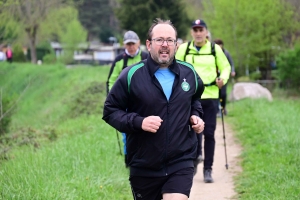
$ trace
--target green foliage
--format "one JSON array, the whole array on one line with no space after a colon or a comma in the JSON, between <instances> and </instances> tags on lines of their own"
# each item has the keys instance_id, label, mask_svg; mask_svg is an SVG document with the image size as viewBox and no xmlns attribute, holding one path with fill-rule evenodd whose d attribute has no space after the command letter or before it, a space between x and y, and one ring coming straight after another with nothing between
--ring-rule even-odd
<instances>
[{"instance_id":1,"label":"green foliage","mask_svg":"<svg viewBox=\"0 0 300 200\"><path fill-rule=\"evenodd\" d=\"M13 61L16 62L24 62L26 61L26 57L23 51L23 47L19 44L14 44L12 48L13 54Z\"/></svg>"},{"instance_id":2,"label":"green foliage","mask_svg":"<svg viewBox=\"0 0 300 200\"><path fill-rule=\"evenodd\" d=\"M53 10L48 14L46 19L45 19L44 23L41 24L40 33L40 37L43 38L43 41L47 41L47 39L57 41L59 41L62 35L64 35L68 26L69 23L74 20L78 20L78 12L74 7L70 6L66 6L61 8Z\"/></svg>"},{"instance_id":3,"label":"green foliage","mask_svg":"<svg viewBox=\"0 0 300 200\"><path fill-rule=\"evenodd\" d=\"M24 1L16 0L18 1L13 0L3 1L3 7L5 8L3 12L3 19L8 19L13 22L15 28L17 26L20 31L18 38L26 40L24 43L28 44L30 48L31 52L31 62L35 64L37 59L36 56L36 44L39 44L37 39L40 33L41 28L43 24L44 24L48 17L49 13L65 6L68 5L71 0L54 0L50 1L46 0L38 0ZM56 23L56 21L52 21L52 23ZM46 30L50 31L51 29Z\"/></svg>"},{"instance_id":4,"label":"green foliage","mask_svg":"<svg viewBox=\"0 0 300 200\"><path fill-rule=\"evenodd\" d=\"M109 36L113 36L113 32L118 32L118 30L114 14L113 15L113 10L111 0L92 0L94 1L86 0L73 0L77 3L77 7L79 14L79 19L82 24L88 32L89 38L91 41L94 37L98 39L99 35L100 37L103 42L107 40Z\"/></svg>"},{"instance_id":5,"label":"green foliage","mask_svg":"<svg viewBox=\"0 0 300 200\"><path fill-rule=\"evenodd\" d=\"M284 39L289 34L299 30L299 21L294 20L296 15L295 8L291 6L288 2L279 0L246 1L232 0L216 0L208 1L208 0L203 3L204 8L203 15L204 20L207 21L208 27L212 33L213 38L222 38L225 43L225 48L228 48L234 59L238 71L244 71L246 70L240 67L249 65L250 72L259 67L262 72L264 72L264 79L270 78L271 67L270 63L280 51L288 47Z\"/></svg>"},{"instance_id":6,"label":"green foliage","mask_svg":"<svg viewBox=\"0 0 300 200\"><path fill-rule=\"evenodd\" d=\"M282 52L277 58L278 75L284 86L287 87L299 90L300 92L300 86L299 88L300 82L300 78L299 80L300 74L300 45L297 45L293 50L289 50L285 52Z\"/></svg>"},{"instance_id":7,"label":"green foliage","mask_svg":"<svg viewBox=\"0 0 300 200\"><path fill-rule=\"evenodd\" d=\"M43 62L43 63L48 64L55 64L57 60L56 57L56 56L52 51L51 53L44 55L43 60L42 58Z\"/></svg>"},{"instance_id":8,"label":"green foliage","mask_svg":"<svg viewBox=\"0 0 300 200\"><path fill-rule=\"evenodd\" d=\"M139 36L143 45L146 40L147 33L154 19L158 18L171 20L177 29L178 37L185 37L189 27L191 23L187 16L187 13L185 9L185 4L180 0L166 0L162 1L156 0L149 1L127 0L120 0L120 7L115 10L115 13L121 23L121 27L127 30L132 30L136 32Z\"/></svg>"},{"instance_id":9,"label":"green foliage","mask_svg":"<svg viewBox=\"0 0 300 200\"><path fill-rule=\"evenodd\" d=\"M6 11L2 11L1 13L0 11L0 43L4 43L11 44L15 42L20 35L21 34L21 30L20 27L17 22L16 22L9 17L9 15L7 15Z\"/></svg>"},{"instance_id":10,"label":"green foliage","mask_svg":"<svg viewBox=\"0 0 300 200\"><path fill-rule=\"evenodd\" d=\"M300 175L299 171L300 153L299 149L300 141L299 128L300 114L300 105L299 100L275 100L271 103L266 100L252 100L248 99L236 102L227 106L229 113L227 120L234 125L234 129L243 147L242 158L242 166L243 170L236 180L237 191L239 195L238 199L244 200L261 199L298 199L300 192L298 185L300 184Z\"/></svg>"},{"instance_id":11,"label":"green foliage","mask_svg":"<svg viewBox=\"0 0 300 200\"><path fill-rule=\"evenodd\" d=\"M85 41L86 39L87 34L86 32L81 25L78 20L72 20L67 26L66 32L60 36L61 38L61 42L64 46L63 56L60 58L63 63L67 64L72 62L73 60L74 51L79 48L79 44Z\"/></svg>"}]
</instances>

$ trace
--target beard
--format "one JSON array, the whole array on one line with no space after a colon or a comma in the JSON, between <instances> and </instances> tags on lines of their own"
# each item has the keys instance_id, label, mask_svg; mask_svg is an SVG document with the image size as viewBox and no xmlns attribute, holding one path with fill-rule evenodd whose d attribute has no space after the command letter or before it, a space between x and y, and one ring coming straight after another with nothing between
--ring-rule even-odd
<instances>
[{"instance_id":1,"label":"beard","mask_svg":"<svg viewBox=\"0 0 300 200\"><path fill-rule=\"evenodd\" d=\"M152 51L152 53L150 52L152 59L157 62L160 66L161 67L168 67L173 62L175 53L175 49L174 48L174 52L170 52L172 51L168 49L162 49L157 52L153 53ZM169 57L167 58L160 58L160 54L163 53L163 52L169 54Z\"/></svg>"}]
</instances>

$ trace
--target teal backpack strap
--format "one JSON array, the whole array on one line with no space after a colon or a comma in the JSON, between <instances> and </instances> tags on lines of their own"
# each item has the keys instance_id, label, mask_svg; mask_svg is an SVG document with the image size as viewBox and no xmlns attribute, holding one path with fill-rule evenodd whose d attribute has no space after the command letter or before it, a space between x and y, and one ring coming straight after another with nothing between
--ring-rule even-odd
<instances>
[{"instance_id":1,"label":"teal backpack strap","mask_svg":"<svg viewBox=\"0 0 300 200\"><path fill-rule=\"evenodd\" d=\"M190 64L189 63L178 60L176 60L177 62L188 67L193 71L195 78L195 84L196 86L194 95L196 93L198 88L198 84L196 72L193 66Z\"/></svg>"},{"instance_id":2,"label":"teal backpack strap","mask_svg":"<svg viewBox=\"0 0 300 200\"><path fill-rule=\"evenodd\" d=\"M131 79L134 73L140 68L144 66L144 63L142 62L138 64L133 66L128 72L127 77L128 92L129 93L130 93L130 89Z\"/></svg>"}]
</instances>

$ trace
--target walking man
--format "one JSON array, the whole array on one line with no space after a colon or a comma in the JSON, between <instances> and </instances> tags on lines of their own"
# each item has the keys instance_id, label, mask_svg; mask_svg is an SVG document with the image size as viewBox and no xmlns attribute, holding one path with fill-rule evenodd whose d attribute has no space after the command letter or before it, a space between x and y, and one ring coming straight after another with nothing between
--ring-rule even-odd
<instances>
[{"instance_id":1,"label":"walking man","mask_svg":"<svg viewBox=\"0 0 300 200\"><path fill-rule=\"evenodd\" d=\"M135 32L130 30L131 31L127 31L124 35L124 40L123 40L125 48L125 51L117 56L112 64L108 77L107 86L107 94L108 94L121 72L126 67L139 62L147 58L148 53L140 50L140 41L138 36ZM124 148L123 147L124 155L125 165L127 168L128 164L127 162L126 141L126 133L122 133Z\"/></svg>"},{"instance_id":2,"label":"walking man","mask_svg":"<svg viewBox=\"0 0 300 200\"><path fill-rule=\"evenodd\" d=\"M130 175L129 179L131 186L134 199L149 200L169 200L173 199L180 200L187 200L192 186L194 169L193 161L196 157L197 149L197 141L195 132L198 133L202 132L204 128L204 124L202 120L202 108L199 100L204 89L202 81L198 75L194 70L193 66L185 62L177 61L174 59L176 50L177 32L172 23L168 20L156 19L149 29L146 42L147 48L150 54L147 59L124 69L115 83L107 97L104 106L103 120L118 130L127 133L127 152L130 171Z\"/></svg>"},{"instance_id":3,"label":"walking man","mask_svg":"<svg viewBox=\"0 0 300 200\"><path fill-rule=\"evenodd\" d=\"M208 35L207 24L202 20L198 19L192 22L191 33L193 40L190 42L182 44L178 49L176 55L176 59L185 61L192 64L203 81L205 88L200 100L204 113L203 119L205 123L204 136L204 167L203 171L204 177L204 182L209 183L213 183L212 173L215 145L215 137L214 137L216 126L216 115L218 110L219 96L219 89L228 81L230 70L230 65L220 46L212 44L206 37ZM197 166L201 160L202 152L201 153L202 133L198 135L198 157L195 163L195 169ZM217 75L217 71L220 71L220 76Z\"/></svg>"}]
</instances>

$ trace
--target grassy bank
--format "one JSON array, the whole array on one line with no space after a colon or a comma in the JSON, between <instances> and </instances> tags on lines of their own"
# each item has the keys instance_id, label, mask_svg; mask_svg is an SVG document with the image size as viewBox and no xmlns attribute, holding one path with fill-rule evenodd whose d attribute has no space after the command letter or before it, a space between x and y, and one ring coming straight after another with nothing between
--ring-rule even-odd
<instances>
[{"instance_id":1,"label":"grassy bank","mask_svg":"<svg viewBox=\"0 0 300 200\"><path fill-rule=\"evenodd\" d=\"M265 100L252 100L249 99L229 104L230 112L228 119L233 126L237 136L240 140L244 150L242 154L242 162L243 172L237 179L237 189L241 199L300 199L300 172L299 168L300 158L300 153L299 149L300 143L300 130L299 126L300 118L300 104L299 100L274 100L272 103Z\"/></svg>"},{"instance_id":2,"label":"grassy bank","mask_svg":"<svg viewBox=\"0 0 300 200\"><path fill-rule=\"evenodd\" d=\"M128 171L124 166L124 159L119 153L115 130L102 121L102 109L105 96L105 83L107 78L109 67L86 67L66 68L62 66L39 66L27 64L14 64L10 65L3 63L0 67L0 85L4 95L14 96L19 100L12 118L10 130L0 142L0 149L10 149L0 163L0 199L125 199L131 199L131 194L128 182Z\"/></svg>"}]
</instances>

